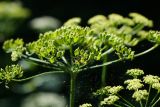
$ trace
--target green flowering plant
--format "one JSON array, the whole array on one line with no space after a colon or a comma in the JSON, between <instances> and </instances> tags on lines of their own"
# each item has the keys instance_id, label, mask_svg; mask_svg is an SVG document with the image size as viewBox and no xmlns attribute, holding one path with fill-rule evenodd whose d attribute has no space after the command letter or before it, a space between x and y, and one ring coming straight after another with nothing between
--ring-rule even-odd
<instances>
[{"instance_id":1,"label":"green flowering plant","mask_svg":"<svg viewBox=\"0 0 160 107\"><path fill-rule=\"evenodd\" d=\"M109 105L116 107L157 107L156 105L160 102L160 81L159 76L150 75L146 75L142 77L144 74L143 70L139 69L131 69L126 72L127 75L132 76L132 79L125 80L124 82L125 86L107 86L98 90L92 94L94 94L94 96L98 96L102 95L105 96L103 100L100 103L102 106ZM130 101L126 99L122 96L121 95L120 91L125 91L125 94L127 91L131 91L129 92L132 93L132 100ZM151 92L153 96L150 96ZM141 78L137 78L140 77L141 75ZM151 91L152 88L152 93ZM150 86L151 84L151 88ZM148 90L147 88L148 86ZM128 95L130 95L129 93ZM134 99L134 103L133 101ZM139 102L139 106L138 105ZM156 95L153 95L154 94Z\"/></svg>"},{"instance_id":2,"label":"green flowering plant","mask_svg":"<svg viewBox=\"0 0 160 107\"><path fill-rule=\"evenodd\" d=\"M49 31L43 34L40 34L38 39L35 41L27 43L24 43L22 39L8 40L3 43L3 48L7 53L11 53L11 57L12 61L16 61L22 58L36 63L40 65L53 70L52 73L68 73L70 76L70 101L69 106L74 107L74 102L76 79L77 75L81 72L88 70L88 72L95 68L103 67L102 70L102 87L104 86L106 79L106 66L113 64L120 61L128 60L132 60L137 57L145 54L153 50L160 45L159 44L158 40L160 37L158 31L153 32L149 33L149 31L141 31L145 26L148 27L152 26L152 21L139 14L136 13L130 18L125 18L121 16L116 14L112 14L107 18L101 15L92 18L87 22L91 25L86 27L82 27L78 24L80 24L81 19L77 17L69 20L61 27L53 31ZM150 48L144 51L137 53L133 50L131 46L135 46L138 42L142 40L143 35L143 40L146 39L155 44ZM107 56L111 54L117 55L116 59L111 60L107 61ZM22 79L18 80L14 79L13 81L23 81L32 78ZM109 93L117 93L114 90L110 89ZM106 101L110 100L110 98L115 97L113 98L118 99L117 97L113 96L105 100ZM115 87L117 89L123 89L119 87ZM144 21L137 21L142 19ZM133 43L134 40L138 41ZM138 72L134 75L137 76ZM125 39L129 37L131 39ZM140 32L140 36L138 36ZM99 64L95 64L98 62Z\"/></svg>"}]
</instances>

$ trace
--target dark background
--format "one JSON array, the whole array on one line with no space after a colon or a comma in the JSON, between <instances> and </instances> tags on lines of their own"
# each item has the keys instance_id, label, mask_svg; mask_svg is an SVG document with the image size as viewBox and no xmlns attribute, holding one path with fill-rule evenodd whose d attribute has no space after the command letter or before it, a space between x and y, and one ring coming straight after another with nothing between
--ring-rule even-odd
<instances>
[{"instance_id":1,"label":"dark background","mask_svg":"<svg viewBox=\"0 0 160 107\"><path fill-rule=\"evenodd\" d=\"M159 0L21 0L24 6L30 9L32 14L30 18L26 20L26 21L17 31L13 36L14 38L19 37L24 38L25 41L31 41L37 39L39 35L29 28L28 23L33 18L47 15L48 16L52 16L58 18L62 23L69 19L69 18L76 17L81 17L82 19L82 25L85 26L87 25L87 20L91 17L98 14L102 14L107 16L108 14L113 13L117 13L127 17L130 12L137 12L142 14L150 19L154 21L154 26L152 29L160 30L160 13L159 15L160 7L158 1ZM160 48L157 48L157 49L143 56L137 58L132 61L121 62L110 66L108 68L108 81L107 79L108 84L114 84L114 82L118 82L123 80L124 72L125 74L126 69L135 68L140 68L144 70L146 74L152 74L159 75L160 69L160 58L159 56L160 52ZM76 103L77 105L86 102L90 97L90 95L85 94L95 90L99 87L99 77L96 73L101 70L99 69L96 70L91 74L86 73L82 74L80 74L77 81L81 91L77 91L77 96ZM3 90L0 95L0 99L7 98L16 98L19 100L10 100L13 104L13 106L16 102L15 107L17 107L16 104L19 104L21 99L24 95L15 94L15 93L11 91L6 89L1 85L1 90ZM136 48L135 46L135 50L140 51L146 49L153 45L146 42L141 42ZM61 93L65 93L67 97L68 88L66 85L65 89L61 90ZM0 62L3 66L6 64L11 63L1 60ZM92 87L93 89L89 88L87 87ZM67 85L70 83L66 83ZM67 82L69 82L68 79Z\"/></svg>"}]
</instances>

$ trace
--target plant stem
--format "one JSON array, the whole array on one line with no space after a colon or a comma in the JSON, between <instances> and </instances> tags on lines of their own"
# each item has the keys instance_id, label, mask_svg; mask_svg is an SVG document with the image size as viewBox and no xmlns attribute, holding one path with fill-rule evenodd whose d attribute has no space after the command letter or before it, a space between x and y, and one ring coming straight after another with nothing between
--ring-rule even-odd
<instances>
[{"instance_id":1,"label":"plant stem","mask_svg":"<svg viewBox=\"0 0 160 107\"><path fill-rule=\"evenodd\" d=\"M140 101L140 107L143 107L142 101Z\"/></svg>"},{"instance_id":2,"label":"plant stem","mask_svg":"<svg viewBox=\"0 0 160 107\"><path fill-rule=\"evenodd\" d=\"M52 71L48 72L44 72L30 77L22 79L12 79L12 81L19 82L21 82L32 79L43 75L50 74L60 73L64 73L64 71Z\"/></svg>"},{"instance_id":3,"label":"plant stem","mask_svg":"<svg viewBox=\"0 0 160 107\"><path fill-rule=\"evenodd\" d=\"M74 107L75 95L75 89L76 77L76 73L72 72L71 73L70 86L70 103L69 107Z\"/></svg>"},{"instance_id":4,"label":"plant stem","mask_svg":"<svg viewBox=\"0 0 160 107\"><path fill-rule=\"evenodd\" d=\"M70 65L72 65L73 61L73 53L72 44L70 47L70 56L71 62L70 60Z\"/></svg>"},{"instance_id":5,"label":"plant stem","mask_svg":"<svg viewBox=\"0 0 160 107\"><path fill-rule=\"evenodd\" d=\"M111 48L109 49L102 54L102 57L113 52L114 50L114 48Z\"/></svg>"},{"instance_id":6,"label":"plant stem","mask_svg":"<svg viewBox=\"0 0 160 107\"><path fill-rule=\"evenodd\" d=\"M151 107L154 107L160 100L160 96L158 99Z\"/></svg>"},{"instance_id":7,"label":"plant stem","mask_svg":"<svg viewBox=\"0 0 160 107\"><path fill-rule=\"evenodd\" d=\"M123 106L116 104L112 104L116 107L123 107Z\"/></svg>"},{"instance_id":8,"label":"plant stem","mask_svg":"<svg viewBox=\"0 0 160 107\"><path fill-rule=\"evenodd\" d=\"M57 66L58 65L52 64L44 60L42 60L32 57L26 55L22 55L22 57L26 60L28 60L40 65L41 66L42 66L47 68L58 69Z\"/></svg>"},{"instance_id":9,"label":"plant stem","mask_svg":"<svg viewBox=\"0 0 160 107\"><path fill-rule=\"evenodd\" d=\"M158 91L157 93L152 100L150 104L150 105L153 104L153 103L156 99L159 94Z\"/></svg>"},{"instance_id":10,"label":"plant stem","mask_svg":"<svg viewBox=\"0 0 160 107\"><path fill-rule=\"evenodd\" d=\"M138 24L133 28L133 32L130 33L133 35L137 34L136 33L144 28L144 25L142 24Z\"/></svg>"},{"instance_id":11,"label":"plant stem","mask_svg":"<svg viewBox=\"0 0 160 107\"><path fill-rule=\"evenodd\" d=\"M124 98L118 94L117 93L118 97L119 97L125 102L131 106L132 107L136 107Z\"/></svg>"},{"instance_id":12,"label":"plant stem","mask_svg":"<svg viewBox=\"0 0 160 107\"><path fill-rule=\"evenodd\" d=\"M90 69L99 68L99 67L111 65L111 64L119 62L125 60L129 60L126 58L122 58L124 59L121 58L119 59L118 59L101 64L97 65L96 65L89 67L84 68L79 71L79 72L82 71ZM144 54L148 53L153 50L159 46L159 44L155 44L155 45L148 49L144 51L134 55L134 58L144 55Z\"/></svg>"},{"instance_id":13,"label":"plant stem","mask_svg":"<svg viewBox=\"0 0 160 107\"><path fill-rule=\"evenodd\" d=\"M151 85L149 85L149 88L148 93L149 93L147 97L146 104L145 102L145 107L147 107L148 102L150 94L151 89Z\"/></svg>"},{"instance_id":14,"label":"plant stem","mask_svg":"<svg viewBox=\"0 0 160 107\"><path fill-rule=\"evenodd\" d=\"M147 53L153 50L159 46L159 44L155 44L155 45L148 49L142 52L135 55L134 56L134 57L138 57Z\"/></svg>"},{"instance_id":15,"label":"plant stem","mask_svg":"<svg viewBox=\"0 0 160 107\"><path fill-rule=\"evenodd\" d=\"M107 66L103 66L102 68L101 81L101 88L105 86L106 84L106 76L107 70ZM105 55L103 58L103 63L106 63L107 61L107 57L109 56Z\"/></svg>"},{"instance_id":16,"label":"plant stem","mask_svg":"<svg viewBox=\"0 0 160 107\"><path fill-rule=\"evenodd\" d=\"M106 83L106 76L107 70L107 66L103 66L102 68L101 77L101 88L105 87ZM103 63L106 63L107 61L107 54L103 56ZM100 96L99 99L100 102L102 100L102 96ZM100 107L101 107L100 103L99 106Z\"/></svg>"},{"instance_id":17,"label":"plant stem","mask_svg":"<svg viewBox=\"0 0 160 107\"><path fill-rule=\"evenodd\" d=\"M125 105L122 107L126 106L127 107L131 107L131 106L121 101L118 101L119 103Z\"/></svg>"}]
</instances>

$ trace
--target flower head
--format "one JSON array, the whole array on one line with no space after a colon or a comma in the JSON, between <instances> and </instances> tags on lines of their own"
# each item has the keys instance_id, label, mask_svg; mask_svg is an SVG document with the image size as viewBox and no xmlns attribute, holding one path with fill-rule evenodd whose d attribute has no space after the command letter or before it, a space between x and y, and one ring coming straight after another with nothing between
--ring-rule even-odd
<instances>
[{"instance_id":1,"label":"flower head","mask_svg":"<svg viewBox=\"0 0 160 107\"><path fill-rule=\"evenodd\" d=\"M155 83L158 83L159 82L159 78L160 77L151 75L147 75L143 78L144 80L143 81L147 84L151 85Z\"/></svg>"},{"instance_id":2,"label":"flower head","mask_svg":"<svg viewBox=\"0 0 160 107\"><path fill-rule=\"evenodd\" d=\"M136 90L143 87L144 85L140 82L143 82L139 79L131 79L124 81L124 84L127 84L127 89L130 90Z\"/></svg>"},{"instance_id":3,"label":"flower head","mask_svg":"<svg viewBox=\"0 0 160 107\"><path fill-rule=\"evenodd\" d=\"M109 89L108 90L109 93L112 94L116 94L124 88L121 86L114 86Z\"/></svg>"},{"instance_id":4,"label":"flower head","mask_svg":"<svg viewBox=\"0 0 160 107\"><path fill-rule=\"evenodd\" d=\"M154 83L153 85L152 83L152 88L156 89L158 92L159 94L160 92L160 83Z\"/></svg>"},{"instance_id":5,"label":"flower head","mask_svg":"<svg viewBox=\"0 0 160 107\"><path fill-rule=\"evenodd\" d=\"M79 106L80 107L92 107L92 105L88 103L86 103Z\"/></svg>"},{"instance_id":6,"label":"flower head","mask_svg":"<svg viewBox=\"0 0 160 107\"><path fill-rule=\"evenodd\" d=\"M137 92L136 90L132 96L132 98L135 98L136 100L137 101L146 100L148 95L150 94L146 91L148 90L138 90Z\"/></svg>"},{"instance_id":7,"label":"flower head","mask_svg":"<svg viewBox=\"0 0 160 107\"><path fill-rule=\"evenodd\" d=\"M5 69L2 69L1 67L0 72L0 80L7 82L9 82L13 79L22 77L23 76L23 72L21 67L18 65L12 65L10 66L6 66Z\"/></svg>"},{"instance_id":8,"label":"flower head","mask_svg":"<svg viewBox=\"0 0 160 107\"><path fill-rule=\"evenodd\" d=\"M105 100L101 101L101 105L107 105L105 104L110 105L114 104L118 99L119 101L119 97L115 95L111 95L108 97L103 99Z\"/></svg>"},{"instance_id":9,"label":"flower head","mask_svg":"<svg viewBox=\"0 0 160 107\"><path fill-rule=\"evenodd\" d=\"M143 70L137 69L129 69L131 70L127 70L126 74L129 74L127 75L134 77L132 78L137 78L139 76L144 74Z\"/></svg>"}]
</instances>

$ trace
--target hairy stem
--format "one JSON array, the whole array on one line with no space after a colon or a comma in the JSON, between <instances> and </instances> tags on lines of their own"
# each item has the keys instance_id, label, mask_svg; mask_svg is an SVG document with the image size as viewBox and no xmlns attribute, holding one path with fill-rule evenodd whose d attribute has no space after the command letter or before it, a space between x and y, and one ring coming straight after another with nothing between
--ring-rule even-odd
<instances>
[{"instance_id":1,"label":"hairy stem","mask_svg":"<svg viewBox=\"0 0 160 107\"><path fill-rule=\"evenodd\" d=\"M44 72L30 77L22 79L12 79L12 81L19 82L21 82L32 79L43 75L51 74L60 73L64 73L64 71L52 71L48 72Z\"/></svg>"}]
</instances>

